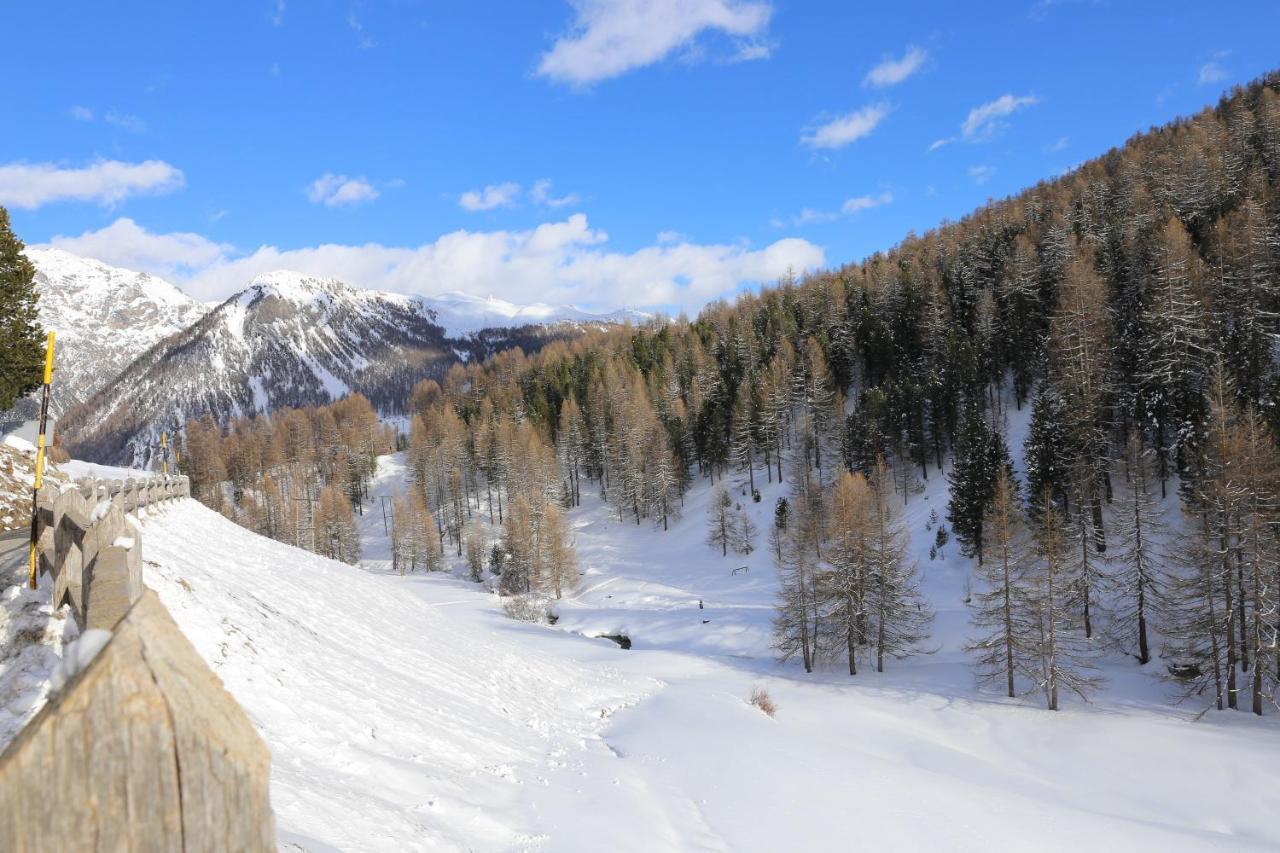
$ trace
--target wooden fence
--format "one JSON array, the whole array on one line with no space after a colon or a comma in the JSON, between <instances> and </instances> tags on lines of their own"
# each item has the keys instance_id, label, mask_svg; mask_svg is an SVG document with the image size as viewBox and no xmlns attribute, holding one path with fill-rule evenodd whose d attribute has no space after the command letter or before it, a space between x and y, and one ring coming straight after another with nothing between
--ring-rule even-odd
<instances>
[{"instance_id":1,"label":"wooden fence","mask_svg":"<svg viewBox=\"0 0 1280 853\"><path fill-rule=\"evenodd\" d=\"M129 513L190 495L189 481L183 476L134 481L83 480L70 487L47 487L37 496L39 573L50 578L55 608L66 604L81 630L108 630L111 636L90 663L55 694L0 756L0 850L21 853L40 851L250 851L275 849L274 821L269 803L269 752L247 717L184 636L158 598L142 582L141 530Z\"/></svg>"}]
</instances>

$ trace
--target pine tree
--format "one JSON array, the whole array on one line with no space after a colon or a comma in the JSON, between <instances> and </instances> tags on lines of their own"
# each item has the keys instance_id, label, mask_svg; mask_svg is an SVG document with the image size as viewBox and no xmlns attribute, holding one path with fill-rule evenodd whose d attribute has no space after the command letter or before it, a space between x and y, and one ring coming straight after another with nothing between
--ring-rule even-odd
<instances>
[{"instance_id":1,"label":"pine tree","mask_svg":"<svg viewBox=\"0 0 1280 853\"><path fill-rule=\"evenodd\" d=\"M812 672L819 650L818 594L816 583L818 564L815 549L807 534L814 528L802 517L804 510L792 511L787 528L780 536L782 557L776 561L779 578L779 601L773 624L773 645L778 651L781 660L786 661L799 654L806 672Z\"/></svg>"},{"instance_id":2,"label":"pine tree","mask_svg":"<svg viewBox=\"0 0 1280 853\"><path fill-rule=\"evenodd\" d=\"M1055 504L1067 510L1070 508L1068 490L1070 460L1072 455L1066 430L1067 421L1063 399L1051 382L1043 381L1039 385L1032 408L1030 427L1024 445L1024 461L1026 468L1028 494L1031 498L1033 511L1038 509L1037 502L1046 494L1051 496Z\"/></svg>"},{"instance_id":3,"label":"pine tree","mask_svg":"<svg viewBox=\"0 0 1280 853\"><path fill-rule=\"evenodd\" d=\"M344 492L331 483L321 491L314 519L317 552L332 559L350 563L358 561L360 544L352 508Z\"/></svg>"},{"instance_id":4,"label":"pine tree","mask_svg":"<svg viewBox=\"0 0 1280 853\"><path fill-rule=\"evenodd\" d=\"M970 620L981 635L967 646L967 650L977 655L978 678L981 683L1003 681L1009 698L1016 697L1016 677L1027 669L1035 657L1037 635L1029 618L1025 577L1032 564L1032 557L1014 480L1006 468L999 472L991 506L984 527L989 536L990 559L977 571L983 588L976 596L977 605Z\"/></svg>"},{"instance_id":5,"label":"pine tree","mask_svg":"<svg viewBox=\"0 0 1280 853\"><path fill-rule=\"evenodd\" d=\"M994 495L996 481L1000 469L1010 465L1003 437L987 423L978 404L970 404L966 410L952 468L948 475L950 490L948 513L952 531L961 544L966 555L976 555L981 566L984 560L984 520Z\"/></svg>"},{"instance_id":6,"label":"pine tree","mask_svg":"<svg viewBox=\"0 0 1280 853\"><path fill-rule=\"evenodd\" d=\"M1111 579L1115 589L1116 605L1112 630L1124 648L1135 649L1139 664L1144 665L1151 660L1150 635L1153 619L1159 621L1163 612L1168 582L1168 567L1164 544L1168 536L1154 488L1157 475L1153 468L1152 454L1146 449L1139 434L1135 433L1130 436L1126 449L1127 488L1123 490L1118 501L1114 527L1119 546Z\"/></svg>"},{"instance_id":7,"label":"pine tree","mask_svg":"<svg viewBox=\"0 0 1280 853\"><path fill-rule=\"evenodd\" d=\"M556 599L561 599L563 591L574 588L578 579L577 560L563 513L553 503L548 503L544 510L542 519L541 546L545 552L543 562L546 567L547 577L547 585Z\"/></svg>"},{"instance_id":8,"label":"pine tree","mask_svg":"<svg viewBox=\"0 0 1280 853\"><path fill-rule=\"evenodd\" d=\"M707 542L709 546L722 548L722 556L727 556L730 545L734 543L734 533L735 521L732 509L732 500L722 483L717 486L713 494L708 515L708 525Z\"/></svg>"},{"instance_id":9,"label":"pine tree","mask_svg":"<svg viewBox=\"0 0 1280 853\"><path fill-rule=\"evenodd\" d=\"M23 254L24 245L11 230L8 211L0 205L0 411L10 409L16 400L40 385L43 356L43 343L37 315L37 292L34 285L35 267Z\"/></svg>"},{"instance_id":10,"label":"pine tree","mask_svg":"<svg viewBox=\"0 0 1280 853\"><path fill-rule=\"evenodd\" d=\"M523 494L517 494L508 507L504 529L503 547L507 555L504 563L499 586L504 595L513 595L530 592L535 578L540 572L541 567L532 508Z\"/></svg>"},{"instance_id":11,"label":"pine tree","mask_svg":"<svg viewBox=\"0 0 1280 853\"><path fill-rule=\"evenodd\" d=\"M744 507L737 511L732 533L733 541L732 547L735 553L748 556L755 548L755 538L758 531L750 517L748 509Z\"/></svg>"},{"instance_id":12,"label":"pine tree","mask_svg":"<svg viewBox=\"0 0 1280 853\"><path fill-rule=\"evenodd\" d=\"M870 585L868 591L868 609L874 618L876 633L876 670L883 673L885 657L903 658L922 652L921 644L926 638L934 615L920 593L915 563L907 560L908 537L899 517L896 502L893 498L892 472L882 458L877 463L870 487L868 551L866 561Z\"/></svg>"},{"instance_id":13,"label":"pine tree","mask_svg":"<svg viewBox=\"0 0 1280 853\"><path fill-rule=\"evenodd\" d=\"M484 563L488 549L488 543L483 531L471 526L465 534L465 552L469 576L472 581L478 583L483 580Z\"/></svg>"},{"instance_id":14,"label":"pine tree","mask_svg":"<svg viewBox=\"0 0 1280 853\"><path fill-rule=\"evenodd\" d=\"M823 603L828 630L833 636L832 648L846 653L849 675L856 675L860 649L869 644L867 604L870 581L869 559L871 550L872 525L870 507L872 499L867 481L861 472L845 472L832 484L830 503L832 537L826 550L827 570L821 574L819 595Z\"/></svg>"},{"instance_id":15,"label":"pine tree","mask_svg":"<svg viewBox=\"0 0 1280 853\"><path fill-rule=\"evenodd\" d=\"M1066 546L1065 533L1061 515L1046 499L1039 516L1036 533L1038 558L1034 567L1028 574L1027 594L1035 631L1035 667L1037 686L1043 693L1049 710L1058 711L1060 691L1067 688L1087 701L1089 692L1100 686L1087 642L1076 633L1072 611L1073 596L1065 576Z\"/></svg>"}]
</instances>

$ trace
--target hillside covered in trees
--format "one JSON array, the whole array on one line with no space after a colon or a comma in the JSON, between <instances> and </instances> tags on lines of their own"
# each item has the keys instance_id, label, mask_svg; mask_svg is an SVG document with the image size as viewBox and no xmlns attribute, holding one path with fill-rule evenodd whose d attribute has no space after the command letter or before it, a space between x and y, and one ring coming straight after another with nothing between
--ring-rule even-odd
<instances>
[{"instance_id":1,"label":"hillside covered in trees","mask_svg":"<svg viewBox=\"0 0 1280 853\"><path fill-rule=\"evenodd\" d=\"M1097 685L1090 659L1109 648L1159 668L1182 692L1218 707L1247 707L1260 714L1276 700L1280 606L1280 74L1271 74L1195 116L1140 135L1095 161L860 262L708 306L695 320L607 330L549 344L532 358L515 349L419 383L407 404L411 429L403 440L414 487L398 509L417 531L403 553L411 566L432 566L443 548L460 554L476 520L505 525L508 537L488 559L506 593L559 592L574 576L562 515L597 490L623 521L665 530L695 478L741 482L751 496L759 480L789 483L769 537L780 570L777 649L810 667L835 658L850 671L928 649L929 614L903 546L898 511L929 478L948 478L947 526L975 563L973 620L981 635L972 648L980 675L1011 695L1035 691L1052 710L1067 691L1086 695ZM361 502L376 456L395 442L364 401L353 398L330 406L234 422L226 434L212 424L188 423L183 463L203 500L268 535L286 539L350 560L341 529ZM1005 410L1032 407L1023 470L1011 470ZM711 520L713 548L750 547L753 535L729 515ZM1182 514L1171 529L1155 505L1174 493Z\"/></svg>"}]
</instances>

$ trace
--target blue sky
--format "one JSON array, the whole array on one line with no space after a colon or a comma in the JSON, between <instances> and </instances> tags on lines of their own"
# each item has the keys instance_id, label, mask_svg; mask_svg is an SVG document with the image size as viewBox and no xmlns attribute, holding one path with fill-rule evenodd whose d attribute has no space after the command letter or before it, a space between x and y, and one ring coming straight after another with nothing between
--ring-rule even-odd
<instances>
[{"instance_id":1,"label":"blue sky","mask_svg":"<svg viewBox=\"0 0 1280 853\"><path fill-rule=\"evenodd\" d=\"M1273 3L1073 2L890 4L772 0L557 0L449 3L408 0L242 0L226 3L61 2L22 4L5 2L0 72L8 83L0 126L0 197L21 237L164 275L202 299L225 297L265 270L287 266L369 287L428 294L455 289L528 301L573 302L587 307L656 306L695 309L711 298L806 268L855 260L1104 152L1133 133L1212 104L1224 90L1278 65Z\"/></svg>"}]
</instances>

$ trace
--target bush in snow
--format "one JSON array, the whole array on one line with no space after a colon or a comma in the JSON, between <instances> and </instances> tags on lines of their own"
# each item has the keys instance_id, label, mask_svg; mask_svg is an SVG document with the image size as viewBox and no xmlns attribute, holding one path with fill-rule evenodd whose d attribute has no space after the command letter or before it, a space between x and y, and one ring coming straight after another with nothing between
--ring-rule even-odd
<instances>
[{"instance_id":1,"label":"bush in snow","mask_svg":"<svg viewBox=\"0 0 1280 853\"><path fill-rule=\"evenodd\" d=\"M771 718L775 715L776 707L768 692L763 688L757 687L753 689L749 702Z\"/></svg>"},{"instance_id":2,"label":"bush in snow","mask_svg":"<svg viewBox=\"0 0 1280 853\"><path fill-rule=\"evenodd\" d=\"M547 597L536 593L528 593L508 597L503 600L503 610L509 617L518 621L542 624L549 624L553 622L554 613L551 602Z\"/></svg>"}]
</instances>

